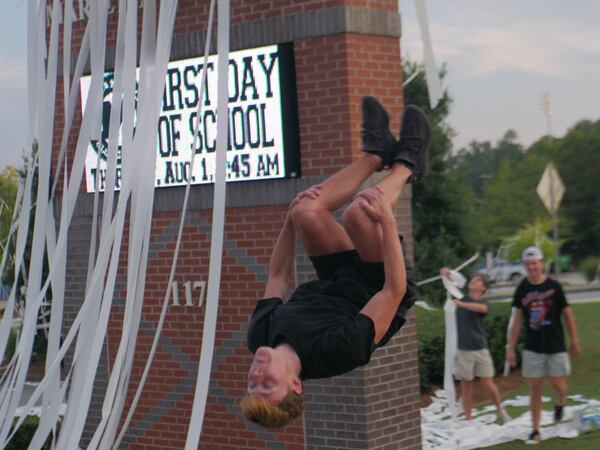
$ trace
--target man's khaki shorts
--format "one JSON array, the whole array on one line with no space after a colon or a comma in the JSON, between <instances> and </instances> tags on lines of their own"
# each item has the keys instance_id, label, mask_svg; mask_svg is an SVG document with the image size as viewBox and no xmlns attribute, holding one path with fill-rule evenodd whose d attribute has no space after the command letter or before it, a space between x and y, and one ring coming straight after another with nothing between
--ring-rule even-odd
<instances>
[{"instance_id":1,"label":"man's khaki shorts","mask_svg":"<svg viewBox=\"0 0 600 450\"><path fill-rule=\"evenodd\" d=\"M457 350L455 361L455 365L454 372L457 378L463 380L470 381L477 377L493 377L495 374L495 370L491 355L488 349L484 349L480 350L469 351L461 350Z\"/></svg>"},{"instance_id":2,"label":"man's khaki shorts","mask_svg":"<svg viewBox=\"0 0 600 450\"><path fill-rule=\"evenodd\" d=\"M534 352L527 350L523 350L522 363L522 376L526 378L553 377L561 377L568 376L571 370L570 359L568 353L564 352L548 354Z\"/></svg>"}]
</instances>

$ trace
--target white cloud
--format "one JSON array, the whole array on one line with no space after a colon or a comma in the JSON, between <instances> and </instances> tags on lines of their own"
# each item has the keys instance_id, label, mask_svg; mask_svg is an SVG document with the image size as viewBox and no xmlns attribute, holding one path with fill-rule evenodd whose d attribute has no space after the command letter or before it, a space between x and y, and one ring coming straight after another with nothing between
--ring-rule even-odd
<instances>
[{"instance_id":1,"label":"white cloud","mask_svg":"<svg viewBox=\"0 0 600 450\"><path fill-rule=\"evenodd\" d=\"M540 97L543 91L549 90L555 114L552 118L552 134L559 137L582 118L597 120L600 114L600 30L596 23L600 13L600 2L593 0L566 2L562 0L505 0L498 2L475 0L428 0L427 5L436 63L448 63L448 74L444 82L454 100L448 120L458 135L453 139L455 149L468 144L471 139L496 141L509 129L517 130L521 144L528 145L547 133L547 123L540 106ZM415 61L422 61L422 48L413 1L402 1L403 35L401 42L402 56Z\"/></svg>"},{"instance_id":2,"label":"white cloud","mask_svg":"<svg viewBox=\"0 0 600 450\"><path fill-rule=\"evenodd\" d=\"M433 22L430 25L433 37L434 52L438 63L451 61L454 67L460 65L473 76L484 76L503 71L514 71L554 77L568 76L573 73L573 66L577 66L577 71L600 70L600 37L598 31L558 22L534 22L525 21L508 23L501 20L484 23L474 17L464 22L478 24L474 26L442 24ZM420 59L422 54L420 35L415 23L409 23L405 28L406 39L402 42L404 50L411 58ZM496 24L502 21L502 27Z\"/></svg>"}]
</instances>

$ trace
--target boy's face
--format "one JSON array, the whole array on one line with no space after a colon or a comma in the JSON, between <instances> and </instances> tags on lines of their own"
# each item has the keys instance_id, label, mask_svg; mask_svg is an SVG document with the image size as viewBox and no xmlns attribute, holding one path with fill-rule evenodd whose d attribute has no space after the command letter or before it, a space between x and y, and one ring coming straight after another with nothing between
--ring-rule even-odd
<instances>
[{"instance_id":1,"label":"boy's face","mask_svg":"<svg viewBox=\"0 0 600 450\"><path fill-rule=\"evenodd\" d=\"M291 376L291 372L281 355L269 347L259 347L256 352L248 374L247 394L252 395L258 395L262 397L270 403L275 405L280 403L289 391L292 385Z\"/></svg>"},{"instance_id":2,"label":"boy's face","mask_svg":"<svg viewBox=\"0 0 600 450\"><path fill-rule=\"evenodd\" d=\"M469 296L474 300L478 300L483 294L486 290L485 284L480 277L474 277L469 280L468 286Z\"/></svg>"},{"instance_id":3,"label":"boy's face","mask_svg":"<svg viewBox=\"0 0 600 450\"><path fill-rule=\"evenodd\" d=\"M543 272L544 265L543 260L524 260L523 264L526 270L528 277L534 279L539 277Z\"/></svg>"}]
</instances>

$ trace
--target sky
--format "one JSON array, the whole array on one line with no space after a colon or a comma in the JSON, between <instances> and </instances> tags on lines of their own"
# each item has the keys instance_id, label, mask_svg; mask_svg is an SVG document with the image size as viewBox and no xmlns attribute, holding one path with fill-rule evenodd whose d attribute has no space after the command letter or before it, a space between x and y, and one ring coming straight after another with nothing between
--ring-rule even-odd
<instances>
[{"instance_id":1,"label":"sky","mask_svg":"<svg viewBox=\"0 0 600 450\"><path fill-rule=\"evenodd\" d=\"M27 124L26 61L26 26L25 5L16 8L16 1L10 0L2 3L0 7L0 153L0 170L4 169L6 164L21 167L21 153L26 135Z\"/></svg>"},{"instance_id":2,"label":"sky","mask_svg":"<svg viewBox=\"0 0 600 450\"><path fill-rule=\"evenodd\" d=\"M456 133L454 140L455 151L473 140L497 142L509 128L515 130L521 143L528 145L547 133L549 128L542 107L542 93L549 90L553 113L550 129L553 136L560 137L580 119L600 119L600 2L596 0L452 0L427 0L427 8L435 57L438 67L445 63L448 73L443 83L454 99L448 121ZM25 7L15 7L16 0L2 2L0 13L0 143L0 171L8 164L19 166L27 127L26 95L26 30ZM421 40L415 14L414 0L401 0L402 28L401 55L417 61L422 59Z\"/></svg>"},{"instance_id":3,"label":"sky","mask_svg":"<svg viewBox=\"0 0 600 450\"><path fill-rule=\"evenodd\" d=\"M555 137L563 136L568 129L581 119L599 120L600 116L600 2L593 0L501 0L427 0L427 8L434 53L437 65L445 63L448 71L444 84L453 99L453 105L448 121L457 134L453 141L455 150L465 146L472 140L497 142L509 128L515 130L521 143L528 145L548 133L548 124L542 108L544 90L549 92L553 114L550 118L550 132ZM402 56L418 61L422 61L422 44L415 12L414 0L401 0L403 35L401 42Z\"/></svg>"}]
</instances>

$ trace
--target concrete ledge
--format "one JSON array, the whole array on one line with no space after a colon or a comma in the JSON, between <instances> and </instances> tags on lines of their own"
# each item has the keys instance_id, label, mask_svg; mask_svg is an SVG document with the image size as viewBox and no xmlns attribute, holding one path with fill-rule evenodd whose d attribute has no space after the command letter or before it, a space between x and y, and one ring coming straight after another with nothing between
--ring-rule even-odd
<instances>
[{"instance_id":1,"label":"concrete ledge","mask_svg":"<svg viewBox=\"0 0 600 450\"><path fill-rule=\"evenodd\" d=\"M308 177L228 183L226 197L226 207L244 207L278 205L288 205L297 193L325 180L327 176ZM182 210L185 187L173 187L169 188L157 188L155 192L153 210L157 212L178 211ZM212 184L192 186L189 199L188 210L196 210L211 209L214 195L214 188ZM94 194L82 193L78 197L74 211L74 217L93 216L93 200ZM387 173L374 173L363 185L362 189L375 185ZM410 202L412 196L412 187L408 184L402 198ZM55 216L60 216L60 209L61 197L55 200ZM103 194L100 194L100 208L102 205Z\"/></svg>"},{"instance_id":2,"label":"concrete ledge","mask_svg":"<svg viewBox=\"0 0 600 450\"><path fill-rule=\"evenodd\" d=\"M298 192L323 181L325 177L305 177L293 179L281 179L234 183L227 184L226 207L238 207L288 204ZM182 209L185 187L172 187L170 188L157 188L154 197L154 211L177 211ZM188 210L200 210L212 208L214 189L212 185L200 185L192 186L188 206ZM93 216L93 200L94 194L82 193L78 197L74 212L74 217ZM61 198L55 200L55 214L59 215ZM100 207L102 204L103 194L100 194Z\"/></svg>"},{"instance_id":3,"label":"concrete ledge","mask_svg":"<svg viewBox=\"0 0 600 450\"><path fill-rule=\"evenodd\" d=\"M338 6L336 7L284 16L270 18L266 20L242 23L232 25L230 31L230 47L232 51L297 40L344 33L364 34L400 38L401 34L401 20L399 12L362 8ZM192 32L174 35L171 50L171 60L176 60L203 55L207 29L200 29ZM114 46L106 49L106 58L105 70L112 70L114 66L115 51ZM213 29L213 35L211 53L216 53L216 29ZM58 76L62 76L62 58L59 54L58 69ZM71 68L74 70L78 55L73 54ZM90 73L89 60L84 69L84 73Z\"/></svg>"}]
</instances>

